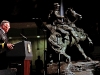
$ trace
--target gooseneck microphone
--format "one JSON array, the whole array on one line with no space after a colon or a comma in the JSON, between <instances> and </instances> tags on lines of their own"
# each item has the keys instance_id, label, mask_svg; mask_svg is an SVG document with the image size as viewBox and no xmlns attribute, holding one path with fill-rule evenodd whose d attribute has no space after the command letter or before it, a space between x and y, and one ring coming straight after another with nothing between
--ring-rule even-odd
<instances>
[{"instance_id":1,"label":"gooseneck microphone","mask_svg":"<svg viewBox=\"0 0 100 75\"><path fill-rule=\"evenodd\" d=\"M22 33L19 34L25 39L27 39L26 35L25 37Z\"/></svg>"}]
</instances>

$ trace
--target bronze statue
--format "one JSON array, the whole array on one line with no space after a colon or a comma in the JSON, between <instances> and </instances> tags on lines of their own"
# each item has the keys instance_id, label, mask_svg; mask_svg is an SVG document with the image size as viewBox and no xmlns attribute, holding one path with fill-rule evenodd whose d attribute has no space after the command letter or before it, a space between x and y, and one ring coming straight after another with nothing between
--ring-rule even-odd
<instances>
[{"instance_id":1,"label":"bronze statue","mask_svg":"<svg viewBox=\"0 0 100 75\"><path fill-rule=\"evenodd\" d=\"M51 23L47 25L46 24L47 29L49 29L51 31L50 36L48 39L50 44L53 49L54 50L59 52L69 59L69 63L71 59L70 60L70 56L68 56L65 52L67 48L68 45L76 45L76 46L82 54L86 60L92 60L90 57L86 56L86 55L78 42L81 41L83 41L87 39L89 40L89 43L93 44L91 39L90 39L86 33L84 33L84 30L80 28L76 27L75 23L77 20L82 18L82 16L74 11L74 10L70 8L69 7L67 11L71 11L69 12L77 19L73 22L71 22L66 15L67 12L65 12L65 17L61 16L60 15L58 12L60 11L58 10L60 5L57 3L53 3L55 4L54 5L56 4L56 6L55 10L50 13L49 16L49 20L51 20ZM64 21L63 23L61 19L64 19ZM71 38L68 36L71 35ZM72 39L72 41L69 40ZM57 12L57 13L53 13L56 12ZM56 14L58 15L55 15ZM62 36L63 35L65 36Z\"/></svg>"},{"instance_id":2,"label":"bronze statue","mask_svg":"<svg viewBox=\"0 0 100 75\"><path fill-rule=\"evenodd\" d=\"M85 54L83 49L82 48L79 43L81 41L83 41L87 39L89 40L89 43L93 44L92 41L84 31L82 28L78 28L75 24L75 23L78 19L82 19L82 16L74 11L73 9L69 8L68 9L65 13L65 15L63 16L60 15L59 10L59 5L60 7L59 3L54 3L54 10L51 11L48 16L48 20L49 20L47 25L42 24L42 28L43 28L49 31L50 32L50 36L48 37L48 41L52 49L56 51L58 53L63 54L66 58L66 63L68 63L67 70L69 70L71 65L71 57L68 55L66 53L67 46L70 45L70 46L75 45L84 57L86 60L92 61L92 59ZM76 21L71 22L69 18L67 16L67 12L69 12L70 10L70 14L77 19L74 20ZM63 22L62 20L63 18Z\"/></svg>"}]
</instances>

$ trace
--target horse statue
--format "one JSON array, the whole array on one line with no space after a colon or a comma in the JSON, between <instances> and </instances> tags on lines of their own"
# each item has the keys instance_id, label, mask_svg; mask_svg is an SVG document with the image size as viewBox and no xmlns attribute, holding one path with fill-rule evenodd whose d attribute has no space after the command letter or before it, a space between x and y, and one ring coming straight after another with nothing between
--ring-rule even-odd
<instances>
[{"instance_id":1,"label":"horse statue","mask_svg":"<svg viewBox=\"0 0 100 75\"><path fill-rule=\"evenodd\" d=\"M84 51L79 43L81 41L83 41L87 39L89 40L89 43L93 44L92 41L84 31L83 29L76 27L75 23L76 19L74 22L72 22L67 18L69 17L65 17L64 22L64 24L62 25L58 25L60 24L55 25L55 26L50 24L46 24L46 25L42 23L40 28L43 28L43 30L46 30L50 32L50 37L49 35L48 41L52 49L56 51L56 52L61 54L65 56L66 57L66 61L68 64L67 70L68 68L68 71L71 65L71 57L67 54L66 53L67 46L71 45L69 46L71 46L75 45L84 57L86 60L92 61L92 59L85 54ZM78 39L78 41L76 41L76 40L72 34L73 33ZM74 17L79 16L81 15L75 13L74 16ZM71 8L70 10L67 11L73 12Z\"/></svg>"}]
</instances>

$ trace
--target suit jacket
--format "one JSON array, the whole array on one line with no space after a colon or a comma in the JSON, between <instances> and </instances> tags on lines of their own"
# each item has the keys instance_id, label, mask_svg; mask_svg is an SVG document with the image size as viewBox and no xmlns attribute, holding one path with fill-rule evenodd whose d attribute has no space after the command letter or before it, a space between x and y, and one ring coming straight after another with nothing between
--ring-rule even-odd
<instances>
[{"instance_id":1,"label":"suit jacket","mask_svg":"<svg viewBox=\"0 0 100 75\"><path fill-rule=\"evenodd\" d=\"M8 40L7 42L7 37L3 30L0 28L0 71L2 69L6 69L8 66L8 61L6 56L7 44Z\"/></svg>"}]
</instances>

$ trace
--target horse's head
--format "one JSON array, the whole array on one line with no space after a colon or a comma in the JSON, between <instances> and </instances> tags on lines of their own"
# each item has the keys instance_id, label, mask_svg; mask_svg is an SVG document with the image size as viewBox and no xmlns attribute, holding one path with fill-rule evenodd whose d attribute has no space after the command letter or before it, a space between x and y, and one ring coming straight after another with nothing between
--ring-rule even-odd
<instances>
[{"instance_id":1,"label":"horse's head","mask_svg":"<svg viewBox=\"0 0 100 75\"><path fill-rule=\"evenodd\" d=\"M68 8L65 12L65 17L66 15L68 19L69 18L71 17L71 19L74 18L76 19L72 22L74 23L78 20L81 20L82 19L82 15L78 14L72 7L70 8Z\"/></svg>"},{"instance_id":2,"label":"horse's head","mask_svg":"<svg viewBox=\"0 0 100 75\"><path fill-rule=\"evenodd\" d=\"M67 9L65 13L65 14L72 13L73 9L73 7L72 9L71 7Z\"/></svg>"}]
</instances>

